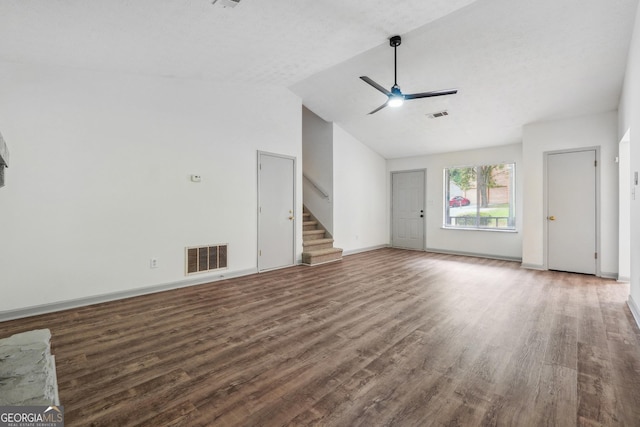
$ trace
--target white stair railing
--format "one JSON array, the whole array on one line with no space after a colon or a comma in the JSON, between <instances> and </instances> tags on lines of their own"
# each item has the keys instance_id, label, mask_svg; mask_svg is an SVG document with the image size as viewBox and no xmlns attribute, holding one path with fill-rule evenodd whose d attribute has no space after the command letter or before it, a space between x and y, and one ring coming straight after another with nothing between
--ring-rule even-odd
<instances>
[{"instance_id":1,"label":"white stair railing","mask_svg":"<svg viewBox=\"0 0 640 427\"><path fill-rule=\"evenodd\" d=\"M325 199L329 199L330 196L329 196L328 192L318 185L315 181L310 178L305 174L303 174L303 178Z\"/></svg>"}]
</instances>

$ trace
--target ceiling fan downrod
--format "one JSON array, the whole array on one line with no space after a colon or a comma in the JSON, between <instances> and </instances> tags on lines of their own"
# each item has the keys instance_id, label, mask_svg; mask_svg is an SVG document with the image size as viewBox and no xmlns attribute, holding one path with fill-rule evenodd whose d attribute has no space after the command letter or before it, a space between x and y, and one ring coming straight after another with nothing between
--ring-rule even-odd
<instances>
[{"instance_id":1,"label":"ceiling fan downrod","mask_svg":"<svg viewBox=\"0 0 640 427\"><path fill-rule=\"evenodd\" d=\"M397 35L390 38L390 46L394 48L394 87L397 87L397 48L401 43L401 36Z\"/></svg>"}]
</instances>

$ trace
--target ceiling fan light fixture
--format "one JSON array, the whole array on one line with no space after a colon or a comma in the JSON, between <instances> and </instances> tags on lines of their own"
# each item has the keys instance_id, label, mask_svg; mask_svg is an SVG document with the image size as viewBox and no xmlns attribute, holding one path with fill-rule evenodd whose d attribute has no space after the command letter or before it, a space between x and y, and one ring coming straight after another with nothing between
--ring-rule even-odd
<instances>
[{"instance_id":1,"label":"ceiling fan light fixture","mask_svg":"<svg viewBox=\"0 0 640 427\"><path fill-rule=\"evenodd\" d=\"M399 107L403 105L404 101L404 100L403 96L393 95L389 97L388 106L393 107Z\"/></svg>"}]
</instances>

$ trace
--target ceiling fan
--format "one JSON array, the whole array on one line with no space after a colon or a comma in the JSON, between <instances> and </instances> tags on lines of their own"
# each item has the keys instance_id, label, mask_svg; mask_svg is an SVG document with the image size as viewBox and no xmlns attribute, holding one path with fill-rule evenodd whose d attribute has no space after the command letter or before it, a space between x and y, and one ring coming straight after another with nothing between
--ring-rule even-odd
<instances>
[{"instance_id":1,"label":"ceiling fan","mask_svg":"<svg viewBox=\"0 0 640 427\"><path fill-rule=\"evenodd\" d=\"M390 44L394 49L394 84L389 91L365 75L359 78L387 96L388 100L382 105L369 113L370 114L374 114L386 106L395 107L401 106L405 100L407 100L456 94L458 89L451 89L409 94L403 94L400 89L397 83L397 56L396 49L401 43L401 37L397 35L390 38Z\"/></svg>"}]
</instances>

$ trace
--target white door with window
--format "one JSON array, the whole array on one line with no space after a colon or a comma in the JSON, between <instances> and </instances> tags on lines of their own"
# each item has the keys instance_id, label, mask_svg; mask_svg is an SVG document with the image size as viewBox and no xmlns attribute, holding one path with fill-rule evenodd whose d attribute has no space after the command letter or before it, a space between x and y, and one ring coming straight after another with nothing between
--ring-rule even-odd
<instances>
[{"instance_id":1,"label":"white door with window","mask_svg":"<svg viewBox=\"0 0 640 427\"><path fill-rule=\"evenodd\" d=\"M258 157L258 271L262 271L290 266L295 263L295 158L259 152Z\"/></svg>"},{"instance_id":2,"label":"white door with window","mask_svg":"<svg viewBox=\"0 0 640 427\"><path fill-rule=\"evenodd\" d=\"M547 230L547 269L588 274L597 274L597 218L596 191L597 181L595 148L589 150L546 154L547 178L547 210L546 214Z\"/></svg>"},{"instance_id":3,"label":"white door with window","mask_svg":"<svg viewBox=\"0 0 640 427\"><path fill-rule=\"evenodd\" d=\"M394 247L418 250L424 250L425 246L424 233L425 215L424 210L425 188L425 170L417 171L393 172L391 176L392 184L392 246Z\"/></svg>"}]
</instances>

